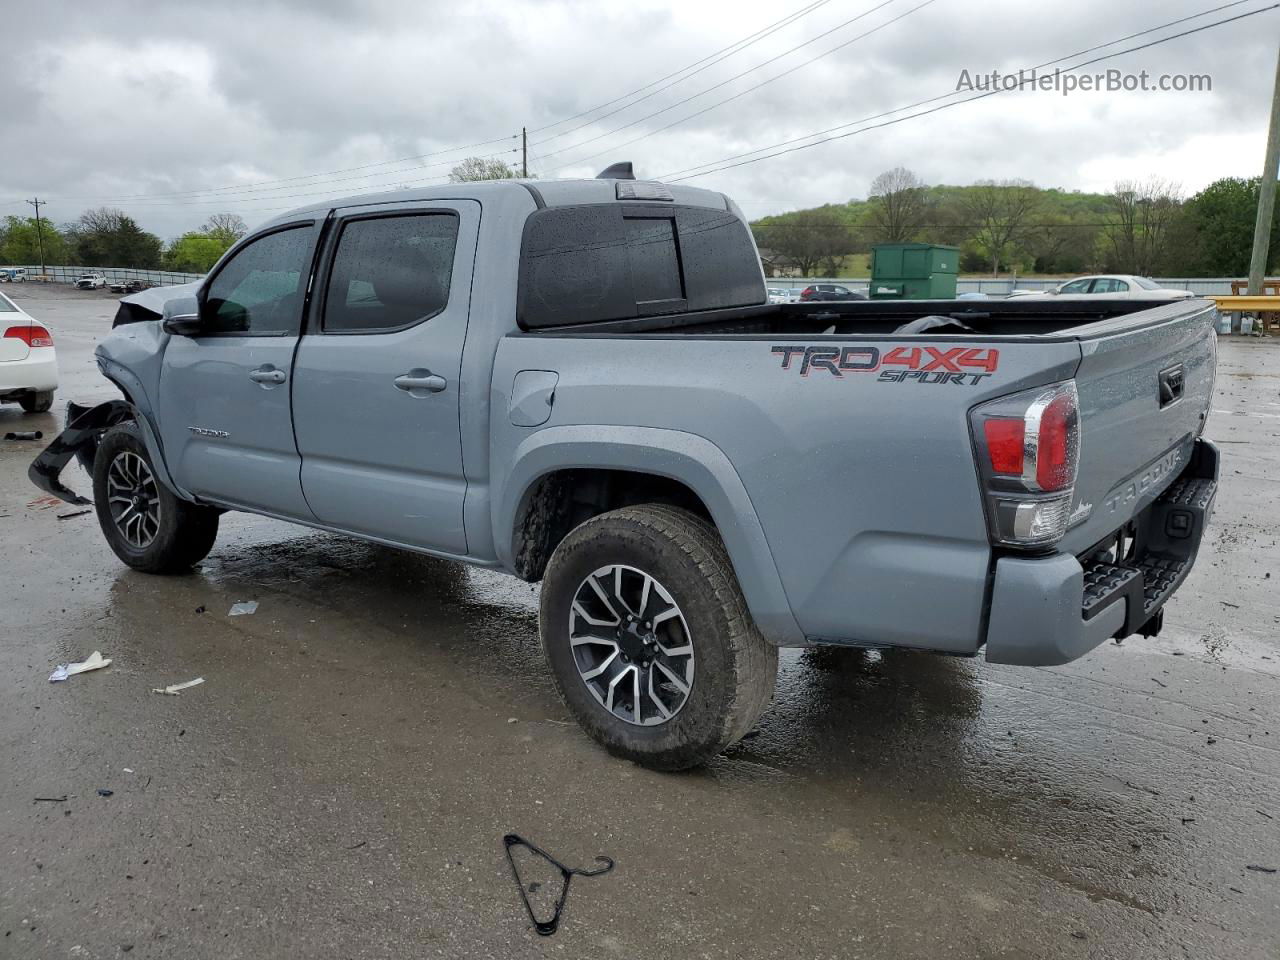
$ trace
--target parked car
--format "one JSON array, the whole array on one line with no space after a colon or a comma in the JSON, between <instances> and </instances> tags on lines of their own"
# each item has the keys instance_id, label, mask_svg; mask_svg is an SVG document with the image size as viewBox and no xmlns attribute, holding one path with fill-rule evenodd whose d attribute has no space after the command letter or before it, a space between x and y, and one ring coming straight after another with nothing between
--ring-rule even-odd
<instances>
[{"instance_id":1,"label":"parked car","mask_svg":"<svg viewBox=\"0 0 1280 960\"><path fill-rule=\"evenodd\" d=\"M125 280L117 281L110 284L110 288L111 292L122 293L133 293L150 288L155 285L152 282L136 278L131 278Z\"/></svg>"},{"instance_id":2,"label":"parked car","mask_svg":"<svg viewBox=\"0 0 1280 960\"><path fill-rule=\"evenodd\" d=\"M26 282L28 275L27 268L11 267L9 268L0 268L0 282Z\"/></svg>"},{"instance_id":3,"label":"parked car","mask_svg":"<svg viewBox=\"0 0 1280 960\"><path fill-rule=\"evenodd\" d=\"M106 278L100 273L84 273L74 282L77 289L101 289L107 286Z\"/></svg>"},{"instance_id":4,"label":"parked car","mask_svg":"<svg viewBox=\"0 0 1280 960\"><path fill-rule=\"evenodd\" d=\"M1078 278L1065 282L1047 290L1037 291L1013 291L1009 297L1084 296L1117 299L1163 300L1193 299L1195 294L1187 290L1164 288L1150 279L1133 275L1098 275Z\"/></svg>"},{"instance_id":5,"label":"parked car","mask_svg":"<svg viewBox=\"0 0 1280 960\"><path fill-rule=\"evenodd\" d=\"M1213 304L1198 300L1135 312L1126 301L1099 301L1080 311L1008 301L770 303L747 221L721 193L686 186L600 179L449 184L311 205L281 216L240 241L202 281L126 296L96 360L124 397L80 412L29 470L39 488L78 503L58 474L77 453L93 474L93 501L104 537L124 564L153 574L186 571L212 549L223 511L242 510L511 573L541 586L540 641L560 695L586 732L613 753L662 770L702 763L750 731L772 695L780 646L904 647L1025 665L1064 664L1111 638L1160 631L1163 606L1190 570L1216 495L1217 448L1201 438L1214 381Z\"/></svg>"},{"instance_id":6,"label":"parked car","mask_svg":"<svg viewBox=\"0 0 1280 960\"><path fill-rule=\"evenodd\" d=\"M0 294L0 396L0 403L17 403L28 413L45 412L51 408L58 383L58 372L53 337L46 325L35 320L4 294Z\"/></svg>"},{"instance_id":7,"label":"parked car","mask_svg":"<svg viewBox=\"0 0 1280 960\"><path fill-rule=\"evenodd\" d=\"M788 303L795 302L798 298L794 291L790 288L773 286L766 289L769 303Z\"/></svg>"},{"instance_id":8,"label":"parked car","mask_svg":"<svg viewBox=\"0 0 1280 960\"><path fill-rule=\"evenodd\" d=\"M800 300L804 302L833 302L859 300L868 300L866 293L858 292L840 284L824 283L808 285L800 294Z\"/></svg>"}]
</instances>

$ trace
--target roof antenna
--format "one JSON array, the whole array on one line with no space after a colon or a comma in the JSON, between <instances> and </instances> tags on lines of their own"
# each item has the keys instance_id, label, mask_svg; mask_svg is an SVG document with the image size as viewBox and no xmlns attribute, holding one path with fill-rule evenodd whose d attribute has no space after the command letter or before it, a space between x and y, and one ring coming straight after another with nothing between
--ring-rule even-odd
<instances>
[{"instance_id":1,"label":"roof antenna","mask_svg":"<svg viewBox=\"0 0 1280 960\"><path fill-rule=\"evenodd\" d=\"M632 163L628 161L613 163L597 175L596 179L635 180Z\"/></svg>"}]
</instances>

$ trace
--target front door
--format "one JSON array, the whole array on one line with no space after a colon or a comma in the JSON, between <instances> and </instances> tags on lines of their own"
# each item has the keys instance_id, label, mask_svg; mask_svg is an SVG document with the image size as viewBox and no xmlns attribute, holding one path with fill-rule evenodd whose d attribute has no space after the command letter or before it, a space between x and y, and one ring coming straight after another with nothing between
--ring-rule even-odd
<instances>
[{"instance_id":1,"label":"front door","mask_svg":"<svg viewBox=\"0 0 1280 960\"><path fill-rule=\"evenodd\" d=\"M302 487L318 520L341 529L452 554L467 553L462 514L465 492L459 420L461 356L466 333L480 209L474 200L342 209L326 243L325 263L296 360L293 400L295 433L302 462Z\"/></svg>"},{"instance_id":2,"label":"front door","mask_svg":"<svg viewBox=\"0 0 1280 960\"><path fill-rule=\"evenodd\" d=\"M276 229L248 242L223 263L203 290L200 332L191 337L173 336L165 351L159 389L160 430L168 465L179 485L192 493L225 504L298 519L313 520L302 493L299 458L292 431L290 396L293 362L320 224L309 222Z\"/></svg>"}]
</instances>

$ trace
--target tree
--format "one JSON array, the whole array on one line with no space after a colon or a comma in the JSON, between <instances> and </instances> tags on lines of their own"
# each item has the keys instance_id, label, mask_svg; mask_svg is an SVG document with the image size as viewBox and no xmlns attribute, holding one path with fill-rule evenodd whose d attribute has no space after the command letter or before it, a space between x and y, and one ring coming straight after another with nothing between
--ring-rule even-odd
<instances>
[{"instance_id":1,"label":"tree","mask_svg":"<svg viewBox=\"0 0 1280 960\"><path fill-rule=\"evenodd\" d=\"M983 253L990 264L993 276L998 275L1002 259L1011 254L1013 245L1025 237L1032 216L1039 208L1039 191L1029 181L1019 180L998 182L988 180L980 181L962 195L959 204L974 244Z\"/></svg>"},{"instance_id":2,"label":"tree","mask_svg":"<svg viewBox=\"0 0 1280 960\"><path fill-rule=\"evenodd\" d=\"M470 157L452 168L448 176L450 182L465 182L510 179L516 176L515 171L502 160L477 157Z\"/></svg>"},{"instance_id":3,"label":"tree","mask_svg":"<svg viewBox=\"0 0 1280 960\"><path fill-rule=\"evenodd\" d=\"M875 242L900 243L913 240L927 219L930 207L926 185L913 172L902 167L896 167L877 176L872 182L869 201L869 222Z\"/></svg>"},{"instance_id":4,"label":"tree","mask_svg":"<svg viewBox=\"0 0 1280 960\"><path fill-rule=\"evenodd\" d=\"M854 251L856 243L853 227L842 215L842 208L827 206L764 219L753 226L758 245L771 249L794 265L802 276L813 276L820 266L826 267L828 273L836 273L845 257Z\"/></svg>"},{"instance_id":5,"label":"tree","mask_svg":"<svg viewBox=\"0 0 1280 960\"><path fill-rule=\"evenodd\" d=\"M1170 237L1170 254L1179 273L1219 276L1245 276L1251 260L1252 240L1261 179L1223 178L1211 184L1183 204L1183 215ZM1280 217L1272 226L1269 260L1272 267L1280 260Z\"/></svg>"},{"instance_id":6,"label":"tree","mask_svg":"<svg viewBox=\"0 0 1280 960\"><path fill-rule=\"evenodd\" d=\"M40 244L43 237L44 260L48 264L68 264L69 258L67 242L61 231L46 219L42 218L38 226L34 217L11 216L6 216L0 226L0 263L12 265L36 264L40 262Z\"/></svg>"},{"instance_id":7,"label":"tree","mask_svg":"<svg viewBox=\"0 0 1280 960\"><path fill-rule=\"evenodd\" d=\"M248 229L244 220L238 215L230 213L220 213L212 216L200 227L199 234L225 242L224 250L241 238L246 234Z\"/></svg>"},{"instance_id":8,"label":"tree","mask_svg":"<svg viewBox=\"0 0 1280 960\"><path fill-rule=\"evenodd\" d=\"M76 222L66 228L73 251L83 265L148 268L160 267L162 246L158 237L144 230L130 217L121 211L109 208L98 208L84 212Z\"/></svg>"},{"instance_id":9,"label":"tree","mask_svg":"<svg viewBox=\"0 0 1280 960\"><path fill-rule=\"evenodd\" d=\"M1027 230L1022 245L1034 259L1033 268L1037 273L1078 273L1090 270L1093 265L1093 254L1099 229L1089 224L1073 223L1070 218L1060 213L1042 214L1035 217L1039 222Z\"/></svg>"},{"instance_id":10,"label":"tree","mask_svg":"<svg viewBox=\"0 0 1280 960\"><path fill-rule=\"evenodd\" d=\"M207 273L233 242L224 236L218 236L200 232L189 232L172 241L164 253L163 264L166 269L180 272Z\"/></svg>"},{"instance_id":11,"label":"tree","mask_svg":"<svg viewBox=\"0 0 1280 960\"><path fill-rule=\"evenodd\" d=\"M1179 215L1181 207L1179 186L1155 175L1143 181L1119 181L1108 199L1109 211L1102 230L1111 248L1112 269L1145 277L1154 273L1164 256L1170 237L1171 228Z\"/></svg>"}]
</instances>

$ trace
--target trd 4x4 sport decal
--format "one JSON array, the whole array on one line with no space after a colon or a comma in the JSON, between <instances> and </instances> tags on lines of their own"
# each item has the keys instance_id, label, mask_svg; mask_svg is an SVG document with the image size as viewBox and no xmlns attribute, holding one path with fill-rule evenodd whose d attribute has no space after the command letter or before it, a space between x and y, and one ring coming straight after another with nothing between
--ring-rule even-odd
<instances>
[{"instance_id":1,"label":"trd 4x4 sport decal","mask_svg":"<svg viewBox=\"0 0 1280 960\"><path fill-rule=\"evenodd\" d=\"M802 378L814 373L842 378L849 374L877 373L878 382L900 383L909 382L973 385L990 376L998 369L999 350L967 347L914 347L896 346L884 352L876 346L788 345L773 345L770 352L781 356L781 370L797 370Z\"/></svg>"}]
</instances>

